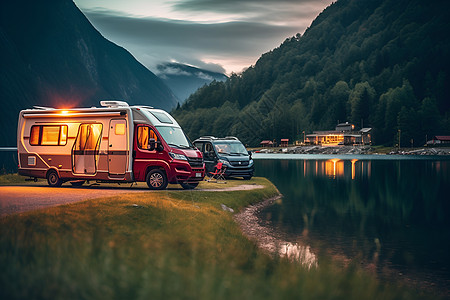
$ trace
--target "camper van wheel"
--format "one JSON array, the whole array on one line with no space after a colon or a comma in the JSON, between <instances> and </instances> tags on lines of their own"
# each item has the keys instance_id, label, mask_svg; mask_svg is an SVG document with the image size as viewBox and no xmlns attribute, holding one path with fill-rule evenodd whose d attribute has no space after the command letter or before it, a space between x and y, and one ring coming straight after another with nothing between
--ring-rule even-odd
<instances>
[{"instance_id":1,"label":"camper van wheel","mask_svg":"<svg viewBox=\"0 0 450 300\"><path fill-rule=\"evenodd\" d=\"M147 173L146 180L147 184L150 189L158 190L162 190L166 188L168 183L167 177L165 173L165 172L162 171L158 169L154 169Z\"/></svg>"},{"instance_id":2,"label":"camper van wheel","mask_svg":"<svg viewBox=\"0 0 450 300\"><path fill-rule=\"evenodd\" d=\"M57 172L54 170L49 170L47 174L47 179L49 186L53 187L57 187L61 186L62 182L63 182L60 177L59 177Z\"/></svg>"},{"instance_id":3,"label":"camper van wheel","mask_svg":"<svg viewBox=\"0 0 450 300\"><path fill-rule=\"evenodd\" d=\"M181 186L185 189L194 189L200 184L197 182L193 182L195 183L180 183Z\"/></svg>"}]
</instances>

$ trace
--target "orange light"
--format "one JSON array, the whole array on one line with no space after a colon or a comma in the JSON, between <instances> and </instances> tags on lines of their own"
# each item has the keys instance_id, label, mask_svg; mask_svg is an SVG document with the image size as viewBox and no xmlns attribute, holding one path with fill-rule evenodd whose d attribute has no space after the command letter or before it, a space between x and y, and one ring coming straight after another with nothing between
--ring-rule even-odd
<instances>
[{"instance_id":1,"label":"orange light","mask_svg":"<svg viewBox=\"0 0 450 300\"><path fill-rule=\"evenodd\" d=\"M64 110L60 112L62 113L60 114L66 115L70 112L66 110Z\"/></svg>"},{"instance_id":2,"label":"orange light","mask_svg":"<svg viewBox=\"0 0 450 300\"><path fill-rule=\"evenodd\" d=\"M356 159L352 159L351 161L352 167L351 172L352 170L352 180L356 179L355 178L356 173L355 166L356 161L359 161Z\"/></svg>"},{"instance_id":3,"label":"orange light","mask_svg":"<svg viewBox=\"0 0 450 300\"><path fill-rule=\"evenodd\" d=\"M342 161L339 159L331 159L325 162L325 164L326 170L325 168L326 175L331 177L336 178L336 176L342 176L344 172L343 167L343 161Z\"/></svg>"}]
</instances>

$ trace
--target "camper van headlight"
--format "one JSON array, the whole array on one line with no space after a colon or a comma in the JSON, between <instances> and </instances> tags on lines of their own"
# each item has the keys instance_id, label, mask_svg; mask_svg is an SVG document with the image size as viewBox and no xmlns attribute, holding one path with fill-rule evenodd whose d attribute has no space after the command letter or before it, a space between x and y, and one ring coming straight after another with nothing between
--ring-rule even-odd
<instances>
[{"instance_id":1,"label":"camper van headlight","mask_svg":"<svg viewBox=\"0 0 450 300\"><path fill-rule=\"evenodd\" d=\"M187 162L187 157L184 155L171 152L169 152L169 154L173 159L182 160L186 160Z\"/></svg>"},{"instance_id":2,"label":"camper van headlight","mask_svg":"<svg viewBox=\"0 0 450 300\"><path fill-rule=\"evenodd\" d=\"M219 163L220 162L227 166L231 166L230 162L227 160L223 159L219 159Z\"/></svg>"}]
</instances>

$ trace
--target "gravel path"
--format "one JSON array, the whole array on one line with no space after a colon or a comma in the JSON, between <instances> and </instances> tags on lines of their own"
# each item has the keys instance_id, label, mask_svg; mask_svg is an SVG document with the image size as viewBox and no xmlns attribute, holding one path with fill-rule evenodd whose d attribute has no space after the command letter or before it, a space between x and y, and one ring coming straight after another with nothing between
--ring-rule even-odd
<instances>
[{"instance_id":1,"label":"gravel path","mask_svg":"<svg viewBox=\"0 0 450 300\"><path fill-rule=\"evenodd\" d=\"M0 217L16 213L18 213L54 206L82 201L101 197L105 197L128 193L134 193L153 192L148 189L145 184L139 184L129 188L129 184L124 184L120 186L114 185L109 187L93 185L74 188L70 186L64 186L56 188L45 186L0 186ZM225 187L218 189L195 189L189 191L206 191L221 192L228 191L249 190L263 188L261 185L241 185L233 187Z\"/></svg>"}]
</instances>

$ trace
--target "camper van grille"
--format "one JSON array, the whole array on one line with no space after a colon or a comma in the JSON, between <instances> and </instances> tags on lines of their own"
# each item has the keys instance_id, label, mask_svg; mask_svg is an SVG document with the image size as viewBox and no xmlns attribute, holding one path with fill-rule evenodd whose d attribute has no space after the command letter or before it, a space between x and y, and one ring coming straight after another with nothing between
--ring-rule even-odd
<instances>
[{"instance_id":1,"label":"camper van grille","mask_svg":"<svg viewBox=\"0 0 450 300\"><path fill-rule=\"evenodd\" d=\"M230 164L233 166L247 166L249 165L249 161L230 161Z\"/></svg>"},{"instance_id":2,"label":"camper van grille","mask_svg":"<svg viewBox=\"0 0 450 300\"><path fill-rule=\"evenodd\" d=\"M201 167L199 168L203 167L203 159L201 158L186 157L188 158L188 161L191 167Z\"/></svg>"}]
</instances>

